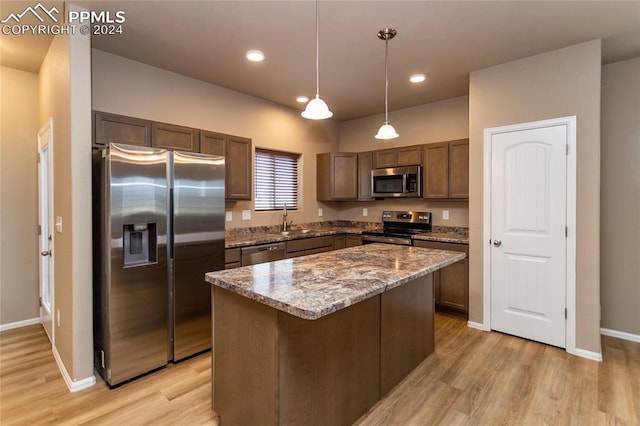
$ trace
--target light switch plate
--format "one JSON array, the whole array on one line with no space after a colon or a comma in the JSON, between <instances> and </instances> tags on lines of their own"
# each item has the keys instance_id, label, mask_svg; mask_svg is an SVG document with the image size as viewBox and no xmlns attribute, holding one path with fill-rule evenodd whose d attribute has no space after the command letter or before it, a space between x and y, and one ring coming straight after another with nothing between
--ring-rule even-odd
<instances>
[{"instance_id":1,"label":"light switch plate","mask_svg":"<svg viewBox=\"0 0 640 426\"><path fill-rule=\"evenodd\" d=\"M367 217L368 215L368 210L367 208L363 208L362 211L362 215L363 217Z\"/></svg>"},{"instance_id":2,"label":"light switch plate","mask_svg":"<svg viewBox=\"0 0 640 426\"><path fill-rule=\"evenodd\" d=\"M233 215L232 211L226 211L226 222L231 222L233 219Z\"/></svg>"},{"instance_id":3,"label":"light switch plate","mask_svg":"<svg viewBox=\"0 0 640 426\"><path fill-rule=\"evenodd\" d=\"M449 220L449 211L447 210L443 210L443 216L442 214L443 220Z\"/></svg>"},{"instance_id":4,"label":"light switch plate","mask_svg":"<svg viewBox=\"0 0 640 426\"><path fill-rule=\"evenodd\" d=\"M318 216L321 217L323 216L323 210L322 208L318 208Z\"/></svg>"},{"instance_id":5,"label":"light switch plate","mask_svg":"<svg viewBox=\"0 0 640 426\"><path fill-rule=\"evenodd\" d=\"M251 211L249 210L242 210L242 220L251 220Z\"/></svg>"}]
</instances>

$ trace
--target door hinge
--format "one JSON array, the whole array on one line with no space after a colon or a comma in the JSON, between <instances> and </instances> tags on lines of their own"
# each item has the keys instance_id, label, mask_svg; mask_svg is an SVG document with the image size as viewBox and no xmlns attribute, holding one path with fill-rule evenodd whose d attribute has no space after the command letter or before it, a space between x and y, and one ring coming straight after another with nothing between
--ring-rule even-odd
<instances>
[{"instance_id":1,"label":"door hinge","mask_svg":"<svg viewBox=\"0 0 640 426\"><path fill-rule=\"evenodd\" d=\"M104 370L105 367L105 357L104 350L101 350L101 365Z\"/></svg>"},{"instance_id":2,"label":"door hinge","mask_svg":"<svg viewBox=\"0 0 640 426\"><path fill-rule=\"evenodd\" d=\"M566 144L565 149L565 154L568 155L569 153L569 146L570 145Z\"/></svg>"},{"instance_id":3,"label":"door hinge","mask_svg":"<svg viewBox=\"0 0 640 426\"><path fill-rule=\"evenodd\" d=\"M42 297L39 297L39 305L42 307L43 306Z\"/></svg>"},{"instance_id":4,"label":"door hinge","mask_svg":"<svg viewBox=\"0 0 640 426\"><path fill-rule=\"evenodd\" d=\"M42 229L41 225L38 225L37 234L40 236L42 233Z\"/></svg>"},{"instance_id":5,"label":"door hinge","mask_svg":"<svg viewBox=\"0 0 640 426\"><path fill-rule=\"evenodd\" d=\"M568 226L565 226L565 237L568 237Z\"/></svg>"},{"instance_id":6,"label":"door hinge","mask_svg":"<svg viewBox=\"0 0 640 426\"><path fill-rule=\"evenodd\" d=\"M41 157L40 153L37 153L37 162L39 165L41 161Z\"/></svg>"},{"instance_id":7,"label":"door hinge","mask_svg":"<svg viewBox=\"0 0 640 426\"><path fill-rule=\"evenodd\" d=\"M568 312L566 307L564 310L564 316L566 320L568 317Z\"/></svg>"}]
</instances>

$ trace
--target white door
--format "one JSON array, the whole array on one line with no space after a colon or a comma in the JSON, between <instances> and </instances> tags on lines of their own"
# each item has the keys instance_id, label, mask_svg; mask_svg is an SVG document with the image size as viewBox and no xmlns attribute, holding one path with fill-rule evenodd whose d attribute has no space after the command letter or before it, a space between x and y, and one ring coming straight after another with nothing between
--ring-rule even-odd
<instances>
[{"instance_id":1,"label":"white door","mask_svg":"<svg viewBox=\"0 0 640 426\"><path fill-rule=\"evenodd\" d=\"M490 242L491 329L560 347L566 347L566 281L567 171L567 125L557 125L546 127L497 133L491 136L491 172Z\"/></svg>"},{"instance_id":2,"label":"white door","mask_svg":"<svg viewBox=\"0 0 640 426\"><path fill-rule=\"evenodd\" d=\"M53 253L53 235L52 166L53 123L51 117L38 133L38 143L39 147L38 154L39 210L39 246L40 256L39 269L40 319L51 342L54 342L53 329L53 263L52 259Z\"/></svg>"}]
</instances>

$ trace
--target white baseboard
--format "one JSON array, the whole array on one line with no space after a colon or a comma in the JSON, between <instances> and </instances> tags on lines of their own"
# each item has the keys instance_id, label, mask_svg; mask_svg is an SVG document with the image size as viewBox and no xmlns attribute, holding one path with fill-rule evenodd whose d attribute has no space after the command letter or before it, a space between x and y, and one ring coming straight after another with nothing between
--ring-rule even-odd
<instances>
[{"instance_id":1,"label":"white baseboard","mask_svg":"<svg viewBox=\"0 0 640 426\"><path fill-rule=\"evenodd\" d=\"M600 331L602 335L604 335L621 339L640 343L640 335L609 329L601 328Z\"/></svg>"},{"instance_id":2,"label":"white baseboard","mask_svg":"<svg viewBox=\"0 0 640 426\"><path fill-rule=\"evenodd\" d=\"M603 361L602 354L598 352L587 351L587 350L576 348L574 352L572 354L577 356L595 361L601 362Z\"/></svg>"},{"instance_id":3,"label":"white baseboard","mask_svg":"<svg viewBox=\"0 0 640 426\"><path fill-rule=\"evenodd\" d=\"M40 317L35 317L37 318L33 318L6 324L0 325L0 332L13 329L19 328L36 324L40 324Z\"/></svg>"},{"instance_id":4,"label":"white baseboard","mask_svg":"<svg viewBox=\"0 0 640 426\"><path fill-rule=\"evenodd\" d=\"M56 348L52 346L52 351L57 364L59 369L68 388L70 392L76 392L90 387L96 384L96 379L94 375L88 377L77 381L73 381L68 373L64 364Z\"/></svg>"},{"instance_id":5,"label":"white baseboard","mask_svg":"<svg viewBox=\"0 0 640 426\"><path fill-rule=\"evenodd\" d=\"M469 321L468 320L467 325L470 328L477 329L483 331L490 331L485 329L484 324L471 321Z\"/></svg>"}]
</instances>

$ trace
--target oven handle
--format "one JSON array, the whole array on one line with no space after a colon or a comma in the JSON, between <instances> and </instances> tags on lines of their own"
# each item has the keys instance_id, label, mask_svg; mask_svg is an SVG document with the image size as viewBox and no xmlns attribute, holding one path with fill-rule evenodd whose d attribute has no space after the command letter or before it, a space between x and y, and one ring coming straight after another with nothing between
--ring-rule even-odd
<instances>
[{"instance_id":1,"label":"oven handle","mask_svg":"<svg viewBox=\"0 0 640 426\"><path fill-rule=\"evenodd\" d=\"M400 238L396 237L376 236L366 235L362 235L362 240L363 244L370 243L376 243L374 242L400 245L404 245L411 246L412 244L411 239Z\"/></svg>"}]
</instances>

